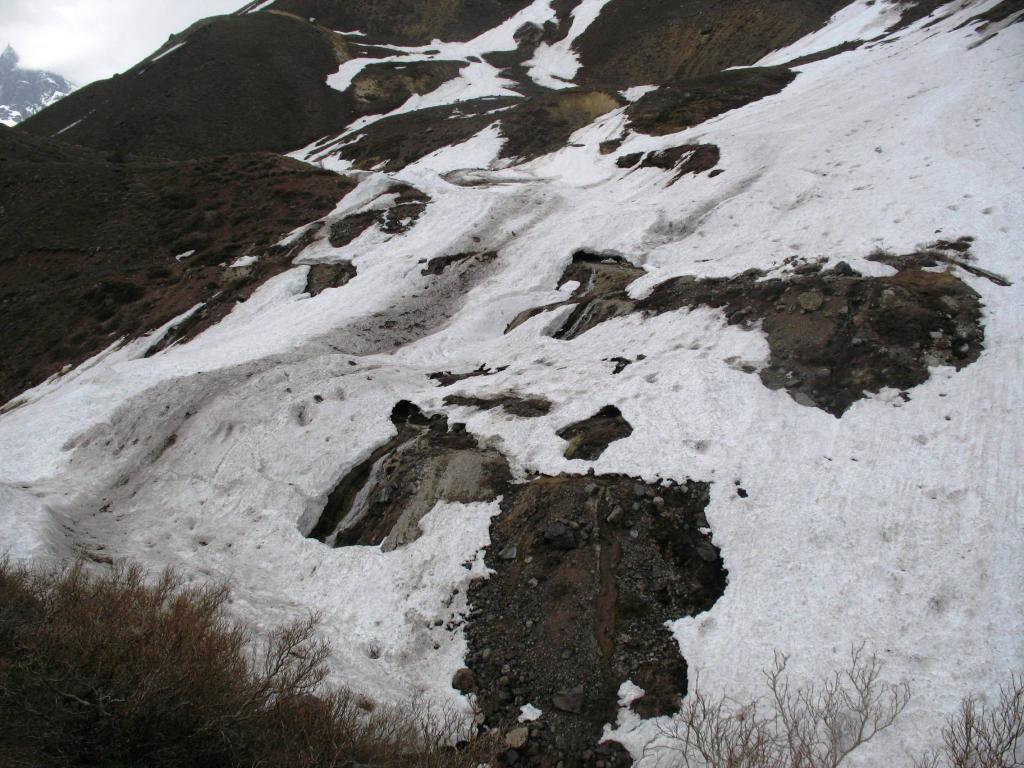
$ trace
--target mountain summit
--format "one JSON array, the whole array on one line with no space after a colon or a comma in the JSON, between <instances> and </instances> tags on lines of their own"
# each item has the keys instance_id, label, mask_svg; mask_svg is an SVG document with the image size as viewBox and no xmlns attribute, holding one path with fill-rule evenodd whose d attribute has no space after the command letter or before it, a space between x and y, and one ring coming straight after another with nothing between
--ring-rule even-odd
<instances>
[{"instance_id":1,"label":"mountain summit","mask_svg":"<svg viewBox=\"0 0 1024 768\"><path fill-rule=\"evenodd\" d=\"M19 56L9 44L0 56L0 123L10 126L20 122L59 100L74 90L74 86L60 75L44 71L28 70L19 67Z\"/></svg>"}]
</instances>

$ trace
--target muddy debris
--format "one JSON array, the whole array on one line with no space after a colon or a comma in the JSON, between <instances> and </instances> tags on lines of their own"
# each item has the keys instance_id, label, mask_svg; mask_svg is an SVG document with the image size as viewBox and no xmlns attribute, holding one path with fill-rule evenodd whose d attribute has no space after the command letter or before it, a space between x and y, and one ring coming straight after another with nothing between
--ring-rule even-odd
<instances>
[{"instance_id":1,"label":"muddy debris","mask_svg":"<svg viewBox=\"0 0 1024 768\"><path fill-rule=\"evenodd\" d=\"M491 396L448 395L444 399L444 404L448 406L458 406L474 408L486 411L499 408L511 415L523 418L534 418L546 415L550 412L552 404L548 399L540 396L525 396L510 392Z\"/></svg>"},{"instance_id":2,"label":"muddy debris","mask_svg":"<svg viewBox=\"0 0 1024 768\"><path fill-rule=\"evenodd\" d=\"M720 151L717 146L708 144L684 145L648 153L644 157L640 163L640 167L652 167L664 170L674 170L675 174L670 182L670 186L687 174L697 175L716 167L720 159Z\"/></svg>"},{"instance_id":3,"label":"muddy debris","mask_svg":"<svg viewBox=\"0 0 1024 768\"><path fill-rule=\"evenodd\" d=\"M555 304L529 309L516 316L505 330L506 334L536 315L564 306L576 306L560 330L561 338L579 328L592 327L606 319L628 313L632 305L625 289L637 279L645 274L645 270L632 264L619 255L579 251L573 255L570 265L566 269L557 283L560 288L570 283L578 283L569 299Z\"/></svg>"},{"instance_id":4,"label":"muddy debris","mask_svg":"<svg viewBox=\"0 0 1024 768\"><path fill-rule=\"evenodd\" d=\"M420 274L425 275L441 275L450 266L467 262L473 262L477 264L482 264L494 261L498 256L497 252L488 251L486 252L468 252L436 257L429 260Z\"/></svg>"},{"instance_id":5,"label":"muddy debris","mask_svg":"<svg viewBox=\"0 0 1024 768\"><path fill-rule=\"evenodd\" d=\"M350 261L342 261L337 263L319 264L310 265L305 291L312 296L317 296L326 289L344 286L358 274L355 267Z\"/></svg>"},{"instance_id":6,"label":"muddy debris","mask_svg":"<svg viewBox=\"0 0 1024 768\"><path fill-rule=\"evenodd\" d=\"M625 419L618 408L613 405L606 405L593 416L560 429L556 434L569 443L564 454L565 458L592 461L596 460L601 456L611 443L625 438L632 434L633 428Z\"/></svg>"},{"instance_id":7,"label":"muddy debris","mask_svg":"<svg viewBox=\"0 0 1024 768\"><path fill-rule=\"evenodd\" d=\"M576 307L552 334L555 339L572 340L611 318L637 313L647 316L700 307L721 308L728 324L752 329L759 324L770 346L770 362L758 372L765 387L786 390L797 403L841 417L856 401L885 388L907 390L928 380L930 366L951 366L959 370L975 361L983 348L984 335L979 294L955 275L956 268L1003 286L1011 284L1005 277L976 266L970 253L971 237L941 242L906 256L880 253L868 257L898 270L891 276L864 277L843 261L826 270L821 263L802 264L781 277L768 278L758 269L727 278L676 277L657 285L645 299L631 299L625 290L572 297L569 301L528 310L517 317L510 328L539 313L574 303Z\"/></svg>"},{"instance_id":8,"label":"muddy debris","mask_svg":"<svg viewBox=\"0 0 1024 768\"><path fill-rule=\"evenodd\" d=\"M487 367L486 364L482 364L478 369L463 373L454 373L450 371L441 371L428 374L428 378L438 382L440 386L447 387L467 379L484 376L490 376L503 371L507 370L508 366L502 366L492 369Z\"/></svg>"},{"instance_id":9,"label":"muddy debris","mask_svg":"<svg viewBox=\"0 0 1024 768\"><path fill-rule=\"evenodd\" d=\"M540 476L507 490L491 529L492 543L485 560L493 575L470 586L471 614L465 630L470 649L466 667L474 673L478 703L490 727L517 728L521 708L530 703L544 714L530 725L529 738L503 756L504 764L535 766L631 766L626 750L614 743L599 744L604 724L616 721L618 687L628 679L645 689L632 708L644 718L675 713L687 688L687 668L666 622L709 609L724 591L727 576L717 549L711 543L703 510L709 497L707 484L646 483L623 475ZM516 558L501 556L514 548Z\"/></svg>"}]
</instances>

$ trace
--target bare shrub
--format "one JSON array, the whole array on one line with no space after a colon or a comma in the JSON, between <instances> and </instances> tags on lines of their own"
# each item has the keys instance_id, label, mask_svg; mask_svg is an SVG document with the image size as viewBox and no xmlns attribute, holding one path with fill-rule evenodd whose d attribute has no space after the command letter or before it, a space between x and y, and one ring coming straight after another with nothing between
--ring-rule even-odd
<instances>
[{"instance_id":1,"label":"bare shrub","mask_svg":"<svg viewBox=\"0 0 1024 768\"><path fill-rule=\"evenodd\" d=\"M874 654L866 655L862 646L852 649L848 667L815 684L794 688L786 672L789 657L777 652L772 667L765 671L767 694L762 698L742 705L725 698L713 699L701 690L697 681L682 710L670 724L661 726L665 740L654 748L671 752L681 765L692 768L836 768L854 751L891 726L907 704L910 694L909 685L886 683L881 679L882 663Z\"/></svg>"},{"instance_id":2,"label":"bare shrub","mask_svg":"<svg viewBox=\"0 0 1024 768\"><path fill-rule=\"evenodd\" d=\"M950 717L942 731L943 745L916 762L916 768L1018 768L1024 765L1024 674L1014 673L1007 684L1001 686L997 700L991 704L982 703L976 695L969 696L963 700L958 711Z\"/></svg>"},{"instance_id":3,"label":"bare shrub","mask_svg":"<svg viewBox=\"0 0 1024 768\"><path fill-rule=\"evenodd\" d=\"M120 566L96 576L79 565L55 571L35 571L0 561L0 764L7 766L146 766L150 768L220 768L224 766L341 767L353 762L398 768L472 767L490 759L495 743L486 739L468 740L468 725L458 713L414 702L406 706L373 708L346 690L330 690L324 683L329 646L316 636L316 616L291 624L258 641L249 629L226 618L224 608L229 592L223 587L187 587L170 572L151 582L137 565ZM460 738L469 741L459 749L452 746Z\"/></svg>"}]
</instances>

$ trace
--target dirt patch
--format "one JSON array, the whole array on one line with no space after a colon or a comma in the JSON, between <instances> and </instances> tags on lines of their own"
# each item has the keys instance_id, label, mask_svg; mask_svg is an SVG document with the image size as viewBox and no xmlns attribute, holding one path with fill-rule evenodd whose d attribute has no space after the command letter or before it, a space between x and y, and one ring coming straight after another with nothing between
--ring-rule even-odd
<instances>
[{"instance_id":1,"label":"dirt patch","mask_svg":"<svg viewBox=\"0 0 1024 768\"><path fill-rule=\"evenodd\" d=\"M573 255L572 261L558 281L559 288L570 282L580 283L568 300L554 304L526 310L511 321L505 332L509 332L536 315L559 307L575 305L575 309L559 332L571 333L572 329L584 326L591 327L606 319L627 313L632 305L626 291L627 286L643 275L646 271L634 266L620 256L580 251Z\"/></svg>"},{"instance_id":2,"label":"dirt patch","mask_svg":"<svg viewBox=\"0 0 1024 768\"><path fill-rule=\"evenodd\" d=\"M324 512L308 536L336 546L371 545L390 551L417 539L420 535L419 522L439 501L462 502L490 501L500 495L512 478L505 458L494 449L482 449L461 424L450 425L443 415L426 416L412 403L402 402L393 409L392 420L398 430L396 437L374 451L368 459L346 474L328 497Z\"/></svg>"},{"instance_id":3,"label":"dirt patch","mask_svg":"<svg viewBox=\"0 0 1024 768\"><path fill-rule=\"evenodd\" d=\"M435 372L428 374L428 378L438 382L440 386L447 387L464 380L477 377L494 375L507 369L509 366L503 366L491 369L482 364L479 368L469 372L461 373L454 373L447 371Z\"/></svg>"},{"instance_id":4,"label":"dirt patch","mask_svg":"<svg viewBox=\"0 0 1024 768\"><path fill-rule=\"evenodd\" d=\"M828 59L846 52L856 50L862 46L865 41L861 40L854 40L845 42L821 51L796 58L783 65L788 68L793 68Z\"/></svg>"},{"instance_id":5,"label":"dirt patch","mask_svg":"<svg viewBox=\"0 0 1024 768\"><path fill-rule=\"evenodd\" d=\"M645 688L645 695L632 706L644 717L674 713L687 686L687 669L665 622L708 610L724 591L727 576L717 549L711 544L703 511L709 497L707 484L647 484L622 475L540 477L507 490L491 529L492 544L485 558L492 575L470 586L471 613L465 629L470 651L462 683L470 681L489 725L510 729L519 727L520 708L529 703L543 711L542 718L526 726L504 763L537 766L629 766L632 760L617 744L598 745L604 724L616 720L618 687L628 679Z\"/></svg>"},{"instance_id":6,"label":"dirt patch","mask_svg":"<svg viewBox=\"0 0 1024 768\"><path fill-rule=\"evenodd\" d=\"M311 265L307 277L306 292L312 296L316 296L325 290L343 286L353 279L357 273L355 266L348 260L336 263Z\"/></svg>"},{"instance_id":7,"label":"dirt patch","mask_svg":"<svg viewBox=\"0 0 1024 768\"><path fill-rule=\"evenodd\" d=\"M242 155L181 162L150 160L115 161L103 153L6 129L0 132L0 204L5 212L0 221L0 317L5 331L0 347L5 363L0 379L0 401L4 401L69 365L79 364L123 336L132 338L156 328L204 301L207 306L191 320L196 333L224 315L267 279L289 267L310 238L302 237L292 245L281 249L273 245L297 227L332 210L353 187L352 181L302 163L271 155ZM260 257L255 264L241 270L225 266L246 254Z\"/></svg>"},{"instance_id":8,"label":"dirt patch","mask_svg":"<svg viewBox=\"0 0 1024 768\"><path fill-rule=\"evenodd\" d=\"M332 224L329 234L329 242L335 249L349 244L369 228L375 225L383 232L390 234L399 234L409 231L425 211L430 201L429 196L412 186L405 184L394 184L387 189L385 193L398 195L394 204L386 208L355 213L347 216Z\"/></svg>"},{"instance_id":9,"label":"dirt patch","mask_svg":"<svg viewBox=\"0 0 1024 768\"><path fill-rule=\"evenodd\" d=\"M339 138L336 142L351 142L337 148L337 155L352 162L355 167L362 170L380 169L389 172L395 172L439 149L464 142L498 119L499 112L495 114L494 110L509 106L516 100L509 98L482 99L435 107L397 115L380 120L350 136ZM331 144L324 144L324 151L331 149Z\"/></svg>"},{"instance_id":10,"label":"dirt patch","mask_svg":"<svg viewBox=\"0 0 1024 768\"><path fill-rule=\"evenodd\" d=\"M763 384L772 389L786 389L799 404L821 408L839 418L855 401L888 387L907 390L928 380L929 367L947 365L960 369L975 361L983 348L984 333L979 295L953 273L956 267L1005 287L1007 279L971 263L969 237L905 255L876 254L871 258L897 268L897 274L885 277L864 277L844 263L824 272L819 264L806 264L785 277L766 279L759 269L730 278L698 279L691 277L675 278L657 285L646 299L634 300L622 289L581 296L521 313L510 328L541 312L574 304L575 308L552 336L569 341L611 318L638 312L649 315L703 306L722 309L729 324L752 328L759 322L771 349L770 364L758 372ZM931 271L948 264L947 272Z\"/></svg>"},{"instance_id":11,"label":"dirt patch","mask_svg":"<svg viewBox=\"0 0 1024 768\"><path fill-rule=\"evenodd\" d=\"M466 62L444 61L418 61L420 62L371 64L364 69L352 80L351 92L356 110L364 114L383 114L398 108L412 96L429 93L444 83L458 76L460 70L466 66Z\"/></svg>"},{"instance_id":12,"label":"dirt patch","mask_svg":"<svg viewBox=\"0 0 1024 768\"><path fill-rule=\"evenodd\" d=\"M845 0L691 0L681 3L671 0L618 0L604 7L598 17L575 43L582 66L576 82L603 88L623 88L637 85L669 83L675 79L717 73L734 66L746 66L820 28L837 11L847 4Z\"/></svg>"},{"instance_id":13,"label":"dirt patch","mask_svg":"<svg viewBox=\"0 0 1024 768\"><path fill-rule=\"evenodd\" d=\"M855 401L887 387L905 390L927 381L929 366L950 365L960 369L977 359L984 342L979 295L950 272L932 272L910 266L890 277L866 278L847 268L838 267L827 272L814 272L783 279L763 280L751 273L730 279L698 280L682 278L658 285L648 298L638 303L638 311L656 314L685 307L708 306L724 310L728 323L749 325L760 320L771 350L770 364L759 372L762 383L771 389L785 388L798 403L823 409L839 418Z\"/></svg>"},{"instance_id":14,"label":"dirt patch","mask_svg":"<svg viewBox=\"0 0 1024 768\"><path fill-rule=\"evenodd\" d=\"M626 109L630 129L651 135L668 135L699 124L724 113L780 92L796 77L795 73L785 67L769 67L726 71L710 75L673 80L654 91L648 92Z\"/></svg>"},{"instance_id":15,"label":"dirt patch","mask_svg":"<svg viewBox=\"0 0 1024 768\"><path fill-rule=\"evenodd\" d=\"M444 399L444 404L448 406L458 406L474 408L485 411L500 408L510 415L526 418L535 418L545 415L550 412L552 405L550 401L543 397L538 396L530 397L512 393L503 393L498 395L488 396L447 395Z\"/></svg>"},{"instance_id":16,"label":"dirt patch","mask_svg":"<svg viewBox=\"0 0 1024 768\"><path fill-rule=\"evenodd\" d=\"M668 185L673 184L685 175L690 174L696 175L714 169L720 159L720 151L717 146L709 144L700 144L696 145L684 145L646 153L639 161L639 167L652 167L668 171L676 171Z\"/></svg>"},{"instance_id":17,"label":"dirt patch","mask_svg":"<svg viewBox=\"0 0 1024 768\"><path fill-rule=\"evenodd\" d=\"M623 439L632 434L633 428L623 417L620 410L612 404L602 408L594 415L584 420L568 425L557 432L558 436L569 443L564 454L565 458L594 461L600 457L612 442Z\"/></svg>"},{"instance_id":18,"label":"dirt patch","mask_svg":"<svg viewBox=\"0 0 1024 768\"><path fill-rule=\"evenodd\" d=\"M572 134L601 116L625 103L621 96L598 91L565 90L540 94L501 115L501 133L506 139L501 151L501 157L530 160L563 148Z\"/></svg>"},{"instance_id":19,"label":"dirt patch","mask_svg":"<svg viewBox=\"0 0 1024 768\"><path fill-rule=\"evenodd\" d=\"M423 275L440 275L444 273L446 269L456 264L463 264L469 262L474 262L480 264L488 263L497 258L497 253L492 251L480 253L462 253L432 258L427 262L426 266L421 273Z\"/></svg>"}]
</instances>

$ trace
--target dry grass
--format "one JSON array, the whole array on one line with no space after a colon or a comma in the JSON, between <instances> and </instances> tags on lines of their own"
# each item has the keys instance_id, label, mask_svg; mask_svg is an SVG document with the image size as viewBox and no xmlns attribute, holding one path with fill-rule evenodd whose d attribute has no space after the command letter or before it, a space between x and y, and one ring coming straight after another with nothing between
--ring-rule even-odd
<instances>
[{"instance_id":1,"label":"dry grass","mask_svg":"<svg viewBox=\"0 0 1024 768\"><path fill-rule=\"evenodd\" d=\"M346 691L325 687L327 644L315 636L315 617L284 627L260 643L246 627L228 620L223 609L229 594L225 588L187 587L170 572L151 582L138 566L123 566L96 576L80 565L43 573L0 561L0 764L7 766L105 766L111 768L220 768L224 766L332 767L360 763L391 768L475 767L492 756L493 742L482 738L455 750L451 745L469 729L461 716L416 702L403 707L372 707Z\"/></svg>"},{"instance_id":2,"label":"dry grass","mask_svg":"<svg viewBox=\"0 0 1024 768\"><path fill-rule=\"evenodd\" d=\"M916 768L1019 768L1024 765L1024 674L1012 674L1010 681L1001 687L998 698L990 704L982 702L977 696L970 696L963 700L958 711L949 718L942 732L943 745L916 762Z\"/></svg>"},{"instance_id":3,"label":"dry grass","mask_svg":"<svg viewBox=\"0 0 1024 768\"><path fill-rule=\"evenodd\" d=\"M777 653L773 666L765 672L767 694L763 699L740 705L727 699L713 699L700 690L698 682L680 714L661 731L666 738L655 748L669 752L675 763L692 768L837 768L853 752L891 726L907 704L911 693L908 684L885 683L882 678L882 665L875 655L866 655L863 647L853 649L847 668L818 683L802 687L792 687L786 672L788 657Z\"/></svg>"}]
</instances>

